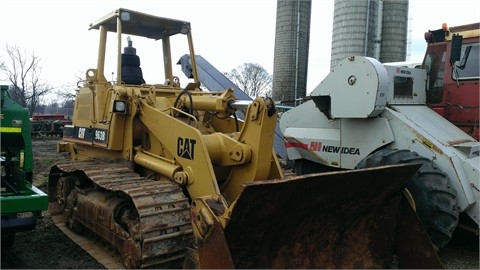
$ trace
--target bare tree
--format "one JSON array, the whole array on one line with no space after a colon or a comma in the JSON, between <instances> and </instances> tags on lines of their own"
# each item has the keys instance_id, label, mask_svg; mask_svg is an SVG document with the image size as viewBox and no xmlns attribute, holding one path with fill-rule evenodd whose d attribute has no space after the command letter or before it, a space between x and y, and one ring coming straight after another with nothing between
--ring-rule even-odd
<instances>
[{"instance_id":1,"label":"bare tree","mask_svg":"<svg viewBox=\"0 0 480 270\"><path fill-rule=\"evenodd\" d=\"M28 108L31 114L34 112L36 107L41 103L44 96L49 93L52 87L40 79L41 71L40 60L33 52L30 56L24 51L22 52L18 46L10 46L6 43L6 52L10 59L9 63L3 60L0 63L0 71L6 76L8 81L11 83L10 94L15 101L21 105Z\"/></svg>"},{"instance_id":2,"label":"bare tree","mask_svg":"<svg viewBox=\"0 0 480 270\"><path fill-rule=\"evenodd\" d=\"M76 95L76 93L71 90L69 90L70 86L66 87L62 87L64 86L58 88L60 89L56 91L56 95L61 102L62 103L69 103L69 104L74 102Z\"/></svg>"},{"instance_id":3,"label":"bare tree","mask_svg":"<svg viewBox=\"0 0 480 270\"><path fill-rule=\"evenodd\" d=\"M246 63L234 69L229 73L225 73L225 75L242 89L248 95L253 98L259 96L271 96L272 90L272 77L260 64L254 63Z\"/></svg>"}]
</instances>

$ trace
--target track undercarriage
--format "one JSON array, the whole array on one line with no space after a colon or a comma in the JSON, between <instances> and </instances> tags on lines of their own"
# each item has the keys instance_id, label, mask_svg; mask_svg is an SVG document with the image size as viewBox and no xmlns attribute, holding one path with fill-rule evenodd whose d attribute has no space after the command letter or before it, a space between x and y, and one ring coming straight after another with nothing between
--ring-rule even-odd
<instances>
[{"instance_id":1,"label":"track undercarriage","mask_svg":"<svg viewBox=\"0 0 480 270\"><path fill-rule=\"evenodd\" d=\"M192 245L193 238L190 217L190 208L188 200L176 184L166 181L154 181L141 176L123 164L91 161L71 161L59 164L53 167L50 174L49 187L49 194L57 194L50 197L50 210L53 215L61 214L66 225L77 232L81 232L85 229L92 232L106 243L110 243L120 256L125 266L129 268L165 267L172 268L181 267L185 254L185 248Z\"/></svg>"}]
</instances>

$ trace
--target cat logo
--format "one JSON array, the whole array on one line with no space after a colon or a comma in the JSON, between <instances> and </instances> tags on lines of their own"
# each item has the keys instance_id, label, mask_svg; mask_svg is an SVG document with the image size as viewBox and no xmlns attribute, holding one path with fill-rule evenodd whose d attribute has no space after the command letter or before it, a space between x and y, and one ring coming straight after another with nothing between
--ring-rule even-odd
<instances>
[{"instance_id":1,"label":"cat logo","mask_svg":"<svg viewBox=\"0 0 480 270\"><path fill-rule=\"evenodd\" d=\"M194 158L194 152L196 141L197 140L186 138L184 138L178 137L177 142L177 155L180 157L187 159L193 160Z\"/></svg>"}]
</instances>

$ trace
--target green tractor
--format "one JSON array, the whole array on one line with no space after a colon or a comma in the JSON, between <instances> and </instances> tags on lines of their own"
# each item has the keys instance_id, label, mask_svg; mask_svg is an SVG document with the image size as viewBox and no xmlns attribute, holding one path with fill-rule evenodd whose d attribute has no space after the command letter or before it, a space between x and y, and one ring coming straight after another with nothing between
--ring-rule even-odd
<instances>
[{"instance_id":1,"label":"green tractor","mask_svg":"<svg viewBox=\"0 0 480 270\"><path fill-rule=\"evenodd\" d=\"M1 135L1 194L0 198L1 212L1 242L2 248L13 246L16 232L33 230L42 212L48 210L48 196L38 188L32 185L33 171L33 163L32 144L29 115L29 111L12 100L8 92L8 86L1 84L1 123L0 127Z\"/></svg>"}]
</instances>

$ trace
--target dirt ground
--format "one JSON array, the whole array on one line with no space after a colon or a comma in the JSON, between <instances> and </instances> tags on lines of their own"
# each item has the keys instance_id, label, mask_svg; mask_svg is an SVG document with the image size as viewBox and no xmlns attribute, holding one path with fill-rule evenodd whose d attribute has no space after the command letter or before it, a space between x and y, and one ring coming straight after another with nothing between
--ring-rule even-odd
<instances>
[{"instance_id":1,"label":"dirt ground","mask_svg":"<svg viewBox=\"0 0 480 270\"><path fill-rule=\"evenodd\" d=\"M1 269L104 269L103 265L94 260L90 255L74 243L57 228L53 223L47 210L44 214L44 218L38 221L37 226L33 231L27 232L17 233L14 245L11 249L1 249ZM461 232L456 232L452 241L438 254L447 269L479 269L479 244L478 237L472 237L472 235L466 235ZM60 160L68 158L65 156L56 152L56 143L58 138L49 138L45 139L34 139L34 184L46 193L48 175L51 165Z\"/></svg>"}]
</instances>

